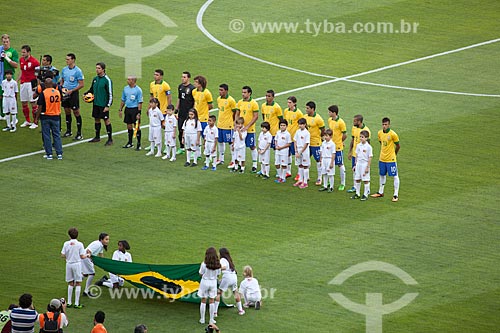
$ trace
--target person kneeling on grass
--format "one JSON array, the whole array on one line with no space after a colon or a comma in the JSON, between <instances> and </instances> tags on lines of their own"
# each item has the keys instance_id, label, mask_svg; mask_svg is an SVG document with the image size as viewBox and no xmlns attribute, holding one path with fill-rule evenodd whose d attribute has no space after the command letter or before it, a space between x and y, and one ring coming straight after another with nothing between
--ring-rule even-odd
<instances>
[{"instance_id":1,"label":"person kneeling on grass","mask_svg":"<svg viewBox=\"0 0 500 333\"><path fill-rule=\"evenodd\" d=\"M245 279L241 282L239 291L243 296L245 302L243 306L246 308L254 306L256 310L260 309L262 305L262 299L261 292L258 280L253 277L253 271L251 266L245 266L243 274L244 274Z\"/></svg>"},{"instance_id":2,"label":"person kneeling on grass","mask_svg":"<svg viewBox=\"0 0 500 333\"><path fill-rule=\"evenodd\" d=\"M132 258L130 253L126 251L130 249L130 244L125 240L120 240L118 243L118 249L113 253L112 260L120 261L125 262L132 262ZM124 279L114 274L110 273L110 277L108 280L107 276L104 276L98 281L95 284L99 286L105 286L109 288L117 288L122 287L124 283Z\"/></svg>"}]
</instances>

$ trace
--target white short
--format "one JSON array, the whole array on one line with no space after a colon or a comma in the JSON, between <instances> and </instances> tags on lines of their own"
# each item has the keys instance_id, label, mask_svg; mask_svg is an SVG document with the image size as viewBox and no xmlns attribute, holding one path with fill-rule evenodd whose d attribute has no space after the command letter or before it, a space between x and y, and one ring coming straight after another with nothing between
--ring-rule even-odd
<instances>
[{"instance_id":1,"label":"white short","mask_svg":"<svg viewBox=\"0 0 500 333\"><path fill-rule=\"evenodd\" d=\"M369 172L365 175L364 173L369 164L365 163L357 163L355 171L355 175L354 178L355 180L370 181L370 172Z\"/></svg>"},{"instance_id":2,"label":"white short","mask_svg":"<svg viewBox=\"0 0 500 333\"><path fill-rule=\"evenodd\" d=\"M119 284L119 286L123 286L124 282L124 279L114 274L110 273L109 272L110 278L109 280L112 284L117 283Z\"/></svg>"},{"instance_id":3,"label":"white short","mask_svg":"<svg viewBox=\"0 0 500 333\"><path fill-rule=\"evenodd\" d=\"M161 144L162 140L161 132L161 128L160 126L154 127L149 126L149 140L150 142L154 142L155 145Z\"/></svg>"},{"instance_id":4,"label":"white short","mask_svg":"<svg viewBox=\"0 0 500 333\"><path fill-rule=\"evenodd\" d=\"M205 142L204 155L207 156L216 157L217 155L217 151L216 148L214 152L212 152L216 144L215 142Z\"/></svg>"},{"instance_id":5,"label":"white short","mask_svg":"<svg viewBox=\"0 0 500 333\"><path fill-rule=\"evenodd\" d=\"M186 134L185 132L185 145L186 149L190 150L195 151L197 150L197 146L196 142L197 138L197 133L193 134Z\"/></svg>"},{"instance_id":6,"label":"white short","mask_svg":"<svg viewBox=\"0 0 500 333\"><path fill-rule=\"evenodd\" d=\"M332 160L332 158L323 158L321 162L322 169L321 172L322 175L327 175L332 176L330 175L335 175L335 163L331 169L330 167Z\"/></svg>"},{"instance_id":7,"label":"white short","mask_svg":"<svg viewBox=\"0 0 500 333\"><path fill-rule=\"evenodd\" d=\"M82 270L82 274L87 275L91 274L95 274L95 270L94 265L91 259L89 258L84 258L86 259L82 259L81 264Z\"/></svg>"},{"instance_id":8,"label":"white short","mask_svg":"<svg viewBox=\"0 0 500 333\"><path fill-rule=\"evenodd\" d=\"M176 147L176 139L175 132L165 132L164 134L164 138L165 146L172 147Z\"/></svg>"},{"instance_id":9,"label":"white short","mask_svg":"<svg viewBox=\"0 0 500 333\"><path fill-rule=\"evenodd\" d=\"M5 114L17 114L17 103L16 98L12 97L3 97L2 101L3 109Z\"/></svg>"},{"instance_id":10,"label":"white short","mask_svg":"<svg viewBox=\"0 0 500 333\"><path fill-rule=\"evenodd\" d=\"M235 160L236 160L240 162L245 162L246 156L246 148L244 147L242 148L235 148L233 153L235 158Z\"/></svg>"},{"instance_id":11,"label":"white short","mask_svg":"<svg viewBox=\"0 0 500 333\"><path fill-rule=\"evenodd\" d=\"M81 262L77 262L75 263L66 263L66 282L70 282L74 281L77 282L81 282L83 278L82 271L82 266Z\"/></svg>"},{"instance_id":12,"label":"white short","mask_svg":"<svg viewBox=\"0 0 500 333\"><path fill-rule=\"evenodd\" d=\"M230 287L233 292L237 290L237 275L235 274L223 274L219 287L220 290L225 291Z\"/></svg>"},{"instance_id":13,"label":"white short","mask_svg":"<svg viewBox=\"0 0 500 333\"><path fill-rule=\"evenodd\" d=\"M295 165L300 165L304 166L309 167L311 163L310 161L310 157L308 151L308 149L306 149L306 151L299 156L299 158L296 157L295 160ZM299 150L299 151L303 149L301 148L297 149Z\"/></svg>"},{"instance_id":14,"label":"white short","mask_svg":"<svg viewBox=\"0 0 500 333\"><path fill-rule=\"evenodd\" d=\"M199 289L197 295L201 298L215 298L217 294L217 280L215 279L211 280L205 279L202 278L201 280Z\"/></svg>"},{"instance_id":15,"label":"white short","mask_svg":"<svg viewBox=\"0 0 500 333\"><path fill-rule=\"evenodd\" d=\"M22 83L20 87L20 98L21 102L34 102L38 99L34 99L33 97L33 93L34 93L30 82L26 82L28 83Z\"/></svg>"},{"instance_id":16,"label":"white short","mask_svg":"<svg viewBox=\"0 0 500 333\"><path fill-rule=\"evenodd\" d=\"M258 155L259 161L260 162L265 165L269 165L270 163L270 150L268 149L263 153L265 154L260 154Z\"/></svg>"},{"instance_id":17,"label":"white short","mask_svg":"<svg viewBox=\"0 0 500 333\"><path fill-rule=\"evenodd\" d=\"M288 157L288 153L286 154L281 153L281 151L275 151L275 165L287 166L288 164L289 159Z\"/></svg>"}]
</instances>

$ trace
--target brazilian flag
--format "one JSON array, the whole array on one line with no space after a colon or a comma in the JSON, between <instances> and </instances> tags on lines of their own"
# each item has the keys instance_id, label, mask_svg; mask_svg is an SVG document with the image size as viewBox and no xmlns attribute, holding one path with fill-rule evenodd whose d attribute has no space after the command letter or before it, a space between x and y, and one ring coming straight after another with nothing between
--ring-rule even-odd
<instances>
[{"instance_id":1,"label":"brazilian flag","mask_svg":"<svg viewBox=\"0 0 500 333\"><path fill-rule=\"evenodd\" d=\"M167 298L196 303L200 303L201 299L197 295L201 278L199 274L199 264L166 265L146 264L124 262L93 256L92 257L93 263L108 272L118 275L138 288L148 288Z\"/></svg>"}]
</instances>

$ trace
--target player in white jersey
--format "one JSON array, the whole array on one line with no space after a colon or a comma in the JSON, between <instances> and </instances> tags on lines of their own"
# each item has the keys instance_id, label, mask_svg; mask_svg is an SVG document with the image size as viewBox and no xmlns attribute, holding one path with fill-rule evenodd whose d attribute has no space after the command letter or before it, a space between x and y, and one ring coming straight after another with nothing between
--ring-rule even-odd
<instances>
[{"instance_id":1,"label":"player in white jersey","mask_svg":"<svg viewBox=\"0 0 500 333\"><path fill-rule=\"evenodd\" d=\"M131 254L127 251L131 249L128 241L124 240L119 240L118 243L118 249L113 253L112 260L120 261L125 262L132 262L132 258ZM110 277L109 279L105 276L95 283L99 286L103 285L109 288L117 288L123 286L124 282L124 279L112 273L109 273Z\"/></svg>"},{"instance_id":2,"label":"player in white jersey","mask_svg":"<svg viewBox=\"0 0 500 333\"><path fill-rule=\"evenodd\" d=\"M78 236L78 230L75 228L69 228L68 233L70 240L65 242L61 251L61 257L66 259L66 275L65 279L68 284L67 301L67 307L73 307L73 298L72 300L73 290L75 291L75 299L74 308L82 308L79 301L81 290L81 283L83 279L82 272L82 267L81 263L83 259L87 257L83 244L77 240Z\"/></svg>"},{"instance_id":3,"label":"player in white jersey","mask_svg":"<svg viewBox=\"0 0 500 333\"><path fill-rule=\"evenodd\" d=\"M201 123L198 118L198 113L196 109L190 109L188 113L188 118L184 122L182 127L183 131L183 137L182 142L185 146L186 152L186 163L183 165L186 167L190 166L195 168L197 165L197 158L196 153L200 145L200 141L201 137L202 127ZM193 161L191 164L190 162L192 157Z\"/></svg>"},{"instance_id":4,"label":"player in white jersey","mask_svg":"<svg viewBox=\"0 0 500 333\"><path fill-rule=\"evenodd\" d=\"M277 183L286 183L286 172L288 163L289 149L292 143L292 139L290 134L287 130L288 122L282 118L279 123L279 130L276 134L275 139L275 164L278 174L279 178L274 181Z\"/></svg>"},{"instance_id":5,"label":"player in white jersey","mask_svg":"<svg viewBox=\"0 0 500 333\"><path fill-rule=\"evenodd\" d=\"M154 97L150 99L148 112L149 122L149 138L151 150L145 155L150 156L154 155L155 147L157 150L155 157L161 157L162 155L161 149L162 141L161 129L164 117L160 109L160 103L158 99Z\"/></svg>"},{"instance_id":6,"label":"player in white jersey","mask_svg":"<svg viewBox=\"0 0 500 333\"><path fill-rule=\"evenodd\" d=\"M239 173L244 173L245 168L246 152L245 150L246 146L246 139L248 132L243 128L244 122L244 118L240 117L235 121L235 127L233 135L233 141L231 147L233 154L234 159L235 159L233 168L229 170L232 172L237 172L239 167Z\"/></svg>"},{"instance_id":7,"label":"player in white jersey","mask_svg":"<svg viewBox=\"0 0 500 333\"><path fill-rule=\"evenodd\" d=\"M244 315L245 313L242 307L240 295L237 291L238 288L237 283L237 275L233 261L228 249L226 248L220 248L219 252L220 256L220 260L222 273L222 278L218 289L218 293L215 302L215 317L217 315L221 294L230 288L234 295L239 315Z\"/></svg>"},{"instance_id":8,"label":"player in white jersey","mask_svg":"<svg viewBox=\"0 0 500 333\"><path fill-rule=\"evenodd\" d=\"M257 174L258 176L262 176L265 180L269 179L270 175L270 151L273 139L273 137L270 132L270 123L266 121L261 124L261 131L259 135L258 142L258 158L261 165L261 170Z\"/></svg>"},{"instance_id":9,"label":"player in white jersey","mask_svg":"<svg viewBox=\"0 0 500 333\"><path fill-rule=\"evenodd\" d=\"M212 161L212 166L211 170L216 172L217 158L217 144L219 132L218 134L218 128L215 126L216 116L211 114L208 118L208 123L203 132L204 144L205 165L203 166L202 170L208 170L209 168L210 161Z\"/></svg>"},{"instance_id":10,"label":"player in white jersey","mask_svg":"<svg viewBox=\"0 0 500 333\"><path fill-rule=\"evenodd\" d=\"M174 106L171 104L167 106L166 114L164 117L164 136L165 148L164 153L167 154L161 158L165 160L170 158L171 163L176 160L176 136L177 120L174 114Z\"/></svg>"},{"instance_id":11,"label":"player in white jersey","mask_svg":"<svg viewBox=\"0 0 500 333\"><path fill-rule=\"evenodd\" d=\"M350 198L355 199L360 198L360 193L361 181L365 182L364 183L364 193L361 197L361 201L366 201L369 195L370 191L370 166L373 155L373 151L371 146L368 142L369 136L369 132L363 129L360 133L360 142L356 148L356 163L354 167L355 177L355 184L356 194Z\"/></svg>"},{"instance_id":12,"label":"player in white jersey","mask_svg":"<svg viewBox=\"0 0 500 333\"><path fill-rule=\"evenodd\" d=\"M5 79L1 82L1 86L3 91L3 97L1 102L5 115L5 119L7 122L7 126L3 129L4 133L8 131L12 133L16 131L17 117L17 96L19 92L17 82L13 78L13 71L9 69L5 71Z\"/></svg>"},{"instance_id":13,"label":"player in white jersey","mask_svg":"<svg viewBox=\"0 0 500 333\"><path fill-rule=\"evenodd\" d=\"M201 279L197 295L201 298L200 309L200 323L205 324L206 303L208 297L209 299L209 323L216 323L215 319L215 306L214 301L217 294L217 278L221 272L221 266L215 247L211 247L206 250L204 262L201 263L199 272Z\"/></svg>"},{"instance_id":14,"label":"player in white jersey","mask_svg":"<svg viewBox=\"0 0 500 333\"><path fill-rule=\"evenodd\" d=\"M306 127L307 127L307 122L305 118L300 118L298 121L298 129L295 134L293 139L294 143L295 159L295 163L299 168L298 172L299 178L297 182L293 186L299 187L301 190L308 187L309 172L310 160L310 134Z\"/></svg>"},{"instance_id":15,"label":"player in white jersey","mask_svg":"<svg viewBox=\"0 0 500 333\"><path fill-rule=\"evenodd\" d=\"M261 292L258 280L253 277L253 272L252 267L245 265L243 275L244 273L244 279L240 284L239 292L242 294L245 302L243 307L249 307L254 306L256 310L259 310L262 305L262 299Z\"/></svg>"},{"instance_id":16,"label":"player in white jersey","mask_svg":"<svg viewBox=\"0 0 500 333\"><path fill-rule=\"evenodd\" d=\"M89 244L86 249L87 258L82 260L82 270L83 276L87 278L85 289L83 294L90 297L95 296L90 293L89 289L92 284L93 279L95 275L94 265L92 261L91 256L102 256L105 249L106 250L109 243L109 235L106 233L99 233L99 239Z\"/></svg>"},{"instance_id":17,"label":"player in white jersey","mask_svg":"<svg viewBox=\"0 0 500 333\"><path fill-rule=\"evenodd\" d=\"M331 129L327 129L324 136L325 140L322 144L320 150L320 160L322 168L321 172L323 179L322 184L324 185L318 191L326 191L330 193L334 190L335 161L336 151L336 146L332 139L333 135L333 131Z\"/></svg>"}]
</instances>

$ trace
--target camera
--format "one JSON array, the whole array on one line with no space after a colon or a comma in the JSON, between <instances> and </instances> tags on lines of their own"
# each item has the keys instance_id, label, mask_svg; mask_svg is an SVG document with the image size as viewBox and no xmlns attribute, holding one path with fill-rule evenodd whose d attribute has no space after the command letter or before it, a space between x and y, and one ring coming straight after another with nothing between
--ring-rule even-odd
<instances>
[{"instance_id":1,"label":"camera","mask_svg":"<svg viewBox=\"0 0 500 333\"><path fill-rule=\"evenodd\" d=\"M55 69L56 68L51 68L51 66L42 66L35 68L35 75L40 81L44 81L45 79L49 77L53 78L59 74L59 70Z\"/></svg>"},{"instance_id":2,"label":"camera","mask_svg":"<svg viewBox=\"0 0 500 333\"><path fill-rule=\"evenodd\" d=\"M213 324L209 324L205 329L205 331L206 333L210 333L219 332L219 331L218 327Z\"/></svg>"}]
</instances>

